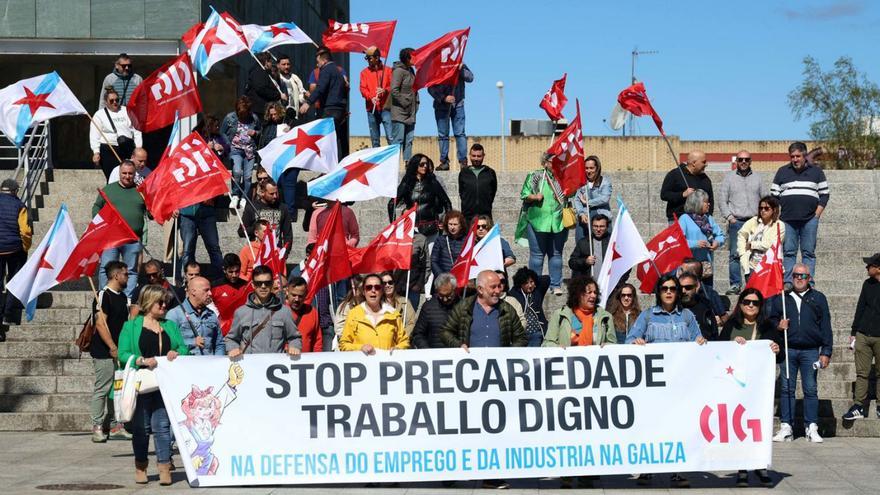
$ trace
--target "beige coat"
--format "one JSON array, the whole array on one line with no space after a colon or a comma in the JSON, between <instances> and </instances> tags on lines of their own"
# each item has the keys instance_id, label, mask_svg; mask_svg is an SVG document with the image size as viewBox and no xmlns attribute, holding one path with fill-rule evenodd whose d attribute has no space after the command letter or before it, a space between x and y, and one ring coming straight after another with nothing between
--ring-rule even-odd
<instances>
[{"instance_id":1,"label":"beige coat","mask_svg":"<svg viewBox=\"0 0 880 495\"><path fill-rule=\"evenodd\" d=\"M758 229L760 225L760 218L757 216L748 220L743 226L738 234L737 245L737 249L740 259L743 277L750 272L754 268L750 264L750 258L754 250L765 252L770 249L779 237L780 243L784 241L785 233L785 224L780 221L773 222L767 228L760 242L754 243L749 247L752 249L746 249L750 238ZM777 236L777 223L779 227Z\"/></svg>"}]
</instances>

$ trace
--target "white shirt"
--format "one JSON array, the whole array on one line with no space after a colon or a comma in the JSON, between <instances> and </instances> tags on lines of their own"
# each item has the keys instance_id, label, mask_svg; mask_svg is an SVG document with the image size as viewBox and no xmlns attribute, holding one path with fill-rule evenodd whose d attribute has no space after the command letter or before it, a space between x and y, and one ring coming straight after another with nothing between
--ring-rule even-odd
<instances>
[{"instance_id":1,"label":"white shirt","mask_svg":"<svg viewBox=\"0 0 880 495\"><path fill-rule=\"evenodd\" d=\"M292 72L289 77L279 74L279 76L285 87L288 95L287 108L293 108L298 116L299 108L303 100L305 92L304 86L300 78Z\"/></svg>"},{"instance_id":2,"label":"white shirt","mask_svg":"<svg viewBox=\"0 0 880 495\"><path fill-rule=\"evenodd\" d=\"M133 139L136 147L143 147L142 133L133 127L125 106L121 106L119 110L114 112L108 108L97 111L93 117L94 124L89 127L89 137L90 147L93 153L99 153L100 145L105 144L116 146L117 142L118 136L125 136ZM112 126L108 118L108 112L113 124ZM112 129L115 124L116 132ZM100 128L100 133L97 128Z\"/></svg>"}]
</instances>

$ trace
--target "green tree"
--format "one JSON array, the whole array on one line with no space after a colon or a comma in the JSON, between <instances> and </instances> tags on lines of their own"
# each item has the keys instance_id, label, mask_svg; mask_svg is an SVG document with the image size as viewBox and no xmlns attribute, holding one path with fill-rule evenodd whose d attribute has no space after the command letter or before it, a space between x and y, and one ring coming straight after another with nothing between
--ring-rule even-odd
<instances>
[{"instance_id":1,"label":"green tree","mask_svg":"<svg viewBox=\"0 0 880 495\"><path fill-rule=\"evenodd\" d=\"M810 126L810 134L813 139L821 142L832 156L825 155L825 163L833 164L838 168L873 168L880 157L880 89L855 67L851 58L842 56L834 64L834 68L826 72L813 57L808 56L804 59L803 82L787 96L789 104L795 119L809 118L813 121Z\"/></svg>"}]
</instances>

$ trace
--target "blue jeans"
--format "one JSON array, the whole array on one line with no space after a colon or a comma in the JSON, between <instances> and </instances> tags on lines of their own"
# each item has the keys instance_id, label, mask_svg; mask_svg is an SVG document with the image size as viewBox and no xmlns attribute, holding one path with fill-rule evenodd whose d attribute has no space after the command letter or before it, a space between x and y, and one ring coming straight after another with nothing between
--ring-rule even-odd
<instances>
[{"instance_id":1,"label":"blue jeans","mask_svg":"<svg viewBox=\"0 0 880 495\"><path fill-rule=\"evenodd\" d=\"M812 423L817 423L819 403L817 384L817 371L811 367L819 358L820 352L819 348L802 350L789 348L788 354L789 362L789 380L785 376L785 362L780 364L781 391L780 396L780 419L782 423L792 424L795 404L795 394L798 371L801 375L802 389L804 397L803 404L805 425Z\"/></svg>"},{"instance_id":2,"label":"blue jeans","mask_svg":"<svg viewBox=\"0 0 880 495\"><path fill-rule=\"evenodd\" d=\"M368 112L367 116L372 147L380 147L380 123L384 131L387 143L391 144L392 135L391 130L392 128L391 115L389 110L385 110L378 112Z\"/></svg>"},{"instance_id":3,"label":"blue jeans","mask_svg":"<svg viewBox=\"0 0 880 495\"><path fill-rule=\"evenodd\" d=\"M816 264L815 251L819 220L815 217L805 222L785 222L786 231L783 246L783 265L785 273L785 282L791 282L791 272L797 260L797 254L800 248L802 261L809 269L812 276L812 281L815 281L815 268Z\"/></svg>"},{"instance_id":4,"label":"blue jeans","mask_svg":"<svg viewBox=\"0 0 880 495\"><path fill-rule=\"evenodd\" d=\"M296 198L296 186L300 169L294 168L289 168L283 172L279 178L278 185L282 200L287 207L291 217L292 221L296 222L296 211L297 211L295 202Z\"/></svg>"},{"instance_id":5,"label":"blue jeans","mask_svg":"<svg viewBox=\"0 0 880 495\"><path fill-rule=\"evenodd\" d=\"M132 429L132 444L135 461L148 461L149 435L153 435L155 451L158 463L169 463L171 456L171 436L170 423L163 400L159 391L138 395L135 411L131 421Z\"/></svg>"},{"instance_id":6,"label":"blue jeans","mask_svg":"<svg viewBox=\"0 0 880 495\"><path fill-rule=\"evenodd\" d=\"M738 248L738 234L745 222L743 221L737 220L732 224L728 224L728 242L730 255L729 260L729 280L731 286L737 285L742 286L742 270L739 256L737 252Z\"/></svg>"},{"instance_id":7,"label":"blue jeans","mask_svg":"<svg viewBox=\"0 0 880 495\"><path fill-rule=\"evenodd\" d=\"M414 124L405 124L401 122L393 121L392 126L391 143L401 145L403 153L404 162L406 162L412 157L412 145L414 134Z\"/></svg>"},{"instance_id":8,"label":"blue jeans","mask_svg":"<svg viewBox=\"0 0 880 495\"><path fill-rule=\"evenodd\" d=\"M220 277L222 273L223 254L219 245L219 237L217 227L216 211L214 207L201 205L194 216L179 215L180 231L183 244L183 251L179 261L182 269L191 260L195 259L195 255L197 236L201 235L205 248L208 253L214 277ZM184 271L180 269L179 274Z\"/></svg>"},{"instance_id":9,"label":"blue jeans","mask_svg":"<svg viewBox=\"0 0 880 495\"><path fill-rule=\"evenodd\" d=\"M541 347L544 337L540 330L535 332L527 332L526 337L527 335L527 347Z\"/></svg>"},{"instance_id":10,"label":"blue jeans","mask_svg":"<svg viewBox=\"0 0 880 495\"><path fill-rule=\"evenodd\" d=\"M130 298L137 283L138 274L137 269L138 257L142 250L142 246L140 242L134 242L105 250L102 254L100 259L99 276L99 285L102 289L107 283L107 276L104 267L108 262L119 260L121 256L123 262L129 267L129 276L125 291L126 296Z\"/></svg>"},{"instance_id":11,"label":"blue jeans","mask_svg":"<svg viewBox=\"0 0 880 495\"><path fill-rule=\"evenodd\" d=\"M230 154L230 158L233 164L233 181L239 187L232 186L232 195L246 198L250 198L252 183L252 178L254 167L254 159L247 159L243 151L233 148Z\"/></svg>"},{"instance_id":12,"label":"blue jeans","mask_svg":"<svg viewBox=\"0 0 880 495\"><path fill-rule=\"evenodd\" d=\"M459 163L465 162L467 155L467 138L465 132L465 114L464 105L456 106L450 108L447 104L442 107L434 109L435 118L437 126L440 156L440 162L448 162L449 146L449 123L451 118L452 124L453 134L455 138L457 159Z\"/></svg>"},{"instance_id":13,"label":"blue jeans","mask_svg":"<svg viewBox=\"0 0 880 495\"><path fill-rule=\"evenodd\" d=\"M527 238L529 246L529 260L528 264L529 268L539 275L543 274L543 262L545 255L548 259L548 267L550 278L550 285L551 289L559 288L562 284L562 272L563 266L562 251L568 235L567 229L557 233L541 232L536 232L530 224L527 227Z\"/></svg>"}]
</instances>

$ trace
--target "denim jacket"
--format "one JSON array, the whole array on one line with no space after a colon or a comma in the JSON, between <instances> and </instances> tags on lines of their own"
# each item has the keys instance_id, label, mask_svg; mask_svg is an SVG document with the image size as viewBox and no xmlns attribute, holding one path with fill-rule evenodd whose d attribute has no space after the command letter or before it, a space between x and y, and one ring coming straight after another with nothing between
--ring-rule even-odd
<instances>
[{"instance_id":1,"label":"denim jacket","mask_svg":"<svg viewBox=\"0 0 880 495\"><path fill-rule=\"evenodd\" d=\"M575 194L573 202L577 215L587 214L588 208L588 204L591 218L598 214L602 214L611 219L610 202L612 194L612 184L610 178L603 175L600 185L591 187L587 185L581 186Z\"/></svg>"},{"instance_id":2,"label":"denim jacket","mask_svg":"<svg viewBox=\"0 0 880 495\"><path fill-rule=\"evenodd\" d=\"M634 339L641 338L648 343L694 342L701 334L699 326L692 312L686 308L676 307L672 312L668 312L659 306L652 306L641 313L627 334L626 339L627 344L633 343Z\"/></svg>"},{"instance_id":3,"label":"denim jacket","mask_svg":"<svg viewBox=\"0 0 880 495\"><path fill-rule=\"evenodd\" d=\"M217 315L210 308L204 308L200 314L196 313L188 298L183 300L182 305L174 308L168 312L166 318L176 323L183 338L192 355L226 355L225 346ZM204 338L204 347L200 350L195 344L195 333Z\"/></svg>"}]
</instances>

